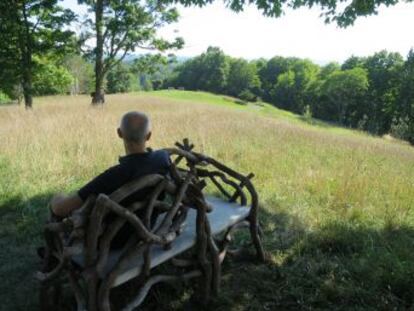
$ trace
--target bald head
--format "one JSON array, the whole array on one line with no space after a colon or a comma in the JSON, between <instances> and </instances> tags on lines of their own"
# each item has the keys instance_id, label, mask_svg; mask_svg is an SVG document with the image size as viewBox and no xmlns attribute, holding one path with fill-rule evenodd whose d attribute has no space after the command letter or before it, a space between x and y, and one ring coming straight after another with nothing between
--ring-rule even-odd
<instances>
[{"instance_id":1,"label":"bald head","mask_svg":"<svg viewBox=\"0 0 414 311\"><path fill-rule=\"evenodd\" d=\"M123 115L120 125L119 132L120 137L124 139L127 142L139 144L144 144L149 138L151 130L151 126L150 121L147 115L141 112L136 111L132 111Z\"/></svg>"}]
</instances>

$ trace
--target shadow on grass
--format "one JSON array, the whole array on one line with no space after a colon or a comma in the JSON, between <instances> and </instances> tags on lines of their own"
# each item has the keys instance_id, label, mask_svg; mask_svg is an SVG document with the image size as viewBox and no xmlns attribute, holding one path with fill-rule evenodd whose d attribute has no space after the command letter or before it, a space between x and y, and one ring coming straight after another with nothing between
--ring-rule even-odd
<instances>
[{"instance_id":1,"label":"shadow on grass","mask_svg":"<svg viewBox=\"0 0 414 311\"><path fill-rule=\"evenodd\" d=\"M36 247L42 244L41 237L41 231L42 225L47 214L46 206L52 195L50 192L25 199L21 196L16 196L1 200L0 206L0 274L2 277L2 282L0 282L0 310L34 310L38 309L38 285L32 276L34 271L38 270L40 262L35 253Z\"/></svg>"},{"instance_id":2,"label":"shadow on grass","mask_svg":"<svg viewBox=\"0 0 414 311\"><path fill-rule=\"evenodd\" d=\"M332 222L311 231L306 228L294 217L286 212L279 212L262 209L260 217L265 234L264 243L271 259L265 264L256 263L252 254L248 259L236 258L228 258L223 265L221 290L219 296L212 299L208 306L202 307L196 300L191 298L193 292L191 284L156 285L140 310L317 310L411 310L414 306L414 256L412 249L414 238L414 229L409 227L397 227L377 229L367 228L360 224L351 224L343 222ZM52 194L46 194L18 202L20 198L14 198L1 205L0 266L0 273L3 277L0 287L2 305L0 310L38 310L38 284L30 277L38 267L38 260L34 253L35 247L41 243L40 236L41 227L46 213L45 205ZM117 305L128 300L136 289L133 283L112 290L112 296ZM236 244L249 246L249 233L242 230L236 237Z\"/></svg>"},{"instance_id":3,"label":"shadow on grass","mask_svg":"<svg viewBox=\"0 0 414 311\"><path fill-rule=\"evenodd\" d=\"M165 286L156 287L145 303L143 310L294 310L412 310L414 300L414 256L412 252L414 237L414 229L407 227L387 228L379 230L367 228L360 225L351 225L341 222L328 224L312 232L307 231L300 222L289 214L262 210L261 219L265 233L265 246L272 258L265 264L259 264L253 260L243 260L235 258L228 258L223 266L222 285L220 295L212 300L208 306L204 308L189 299L191 292L186 286L172 287ZM237 244L247 244L249 240L247 232L243 232L237 236Z\"/></svg>"}]
</instances>

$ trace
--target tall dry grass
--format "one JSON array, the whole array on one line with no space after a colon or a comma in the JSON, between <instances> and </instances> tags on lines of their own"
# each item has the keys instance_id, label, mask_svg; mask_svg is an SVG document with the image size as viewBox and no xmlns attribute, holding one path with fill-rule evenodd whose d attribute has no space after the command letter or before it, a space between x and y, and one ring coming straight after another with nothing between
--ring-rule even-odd
<instances>
[{"instance_id":1,"label":"tall dry grass","mask_svg":"<svg viewBox=\"0 0 414 311\"><path fill-rule=\"evenodd\" d=\"M266 115L211 105L196 105L188 101L173 100L149 94L108 95L106 105L100 108L91 108L88 97L50 97L38 99L33 111L26 111L21 107L13 106L0 108L0 196L0 214L5 215L10 211L18 214L14 219L16 226L4 226L0 236L6 237L2 245L11 243L11 232L20 227L24 237L41 229L32 226L32 214L39 219L39 211L45 208L45 200L54 192L76 190L91 178L108 167L117 163L118 156L123 155L123 146L116 134L116 127L123 113L130 110L142 110L150 115L153 125L153 136L150 144L154 149L170 146L186 136L195 143L197 151L211 155L242 172L255 174L254 182L258 190L264 210L262 216L267 237L266 246L273 256L274 264L283 265L292 253L292 249L283 251L289 241L296 241L294 249L300 248L304 240L297 238L298 234L312 235L333 223L340 223L353 228L363 228L379 231L388 228L395 229L414 226L414 148L409 146L350 132L338 134L334 131L278 118L277 113ZM0 271L15 271L3 261L3 267ZM285 227L281 232L281 215L286 219ZM17 257L24 253L23 247L16 251ZM25 263L23 269L30 270L30 263ZM251 282L255 283L255 276L250 274Z\"/></svg>"},{"instance_id":2,"label":"tall dry grass","mask_svg":"<svg viewBox=\"0 0 414 311\"><path fill-rule=\"evenodd\" d=\"M359 217L370 218L375 214L383 221L388 221L389 213L393 214L393 221L411 221L412 214L414 177L414 149L408 146L389 143L379 139L354 135L343 136L269 117L208 105L195 105L148 96L119 95L107 97L109 104L101 108L91 108L88 97L53 97L40 99L34 110L28 112L19 107L8 107L0 109L1 158L13 176L11 178L14 189L10 189L10 181L2 180L2 191L21 192L24 197L48 191L65 191L74 189L109 166L116 164L118 156L123 154L123 146L116 134L116 128L122 113L131 110L141 110L149 114L153 123L153 136L151 144L155 149L170 146L176 141L186 137L194 141L198 150L211 155L246 173L253 171L257 176L255 181L266 207L270 209L287 208L312 226L319 224L329 213L334 217Z\"/></svg>"}]
</instances>

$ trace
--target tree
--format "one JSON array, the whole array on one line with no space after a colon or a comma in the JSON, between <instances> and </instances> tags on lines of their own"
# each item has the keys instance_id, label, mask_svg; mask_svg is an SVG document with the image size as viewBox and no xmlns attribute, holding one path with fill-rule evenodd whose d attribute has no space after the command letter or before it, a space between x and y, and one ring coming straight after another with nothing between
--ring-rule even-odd
<instances>
[{"instance_id":1,"label":"tree","mask_svg":"<svg viewBox=\"0 0 414 311\"><path fill-rule=\"evenodd\" d=\"M126 65L122 63L119 63L109 71L107 78L107 89L108 93L119 93L126 92L130 91L131 87L131 73Z\"/></svg>"},{"instance_id":2,"label":"tree","mask_svg":"<svg viewBox=\"0 0 414 311\"><path fill-rule=\"evenodd\" d=\"M248 2L244 0L229 0L225 2L229 8L237 12L243 11L244 7L248 4L254 4L262 11L265 16L278 17L285 13L286 8L290 8L297 9L303 7L311 8L317 6L321 8L322 12L321 16L324 17L325 22L328 23L334 22L341 27L346 27L353 24L359 17L373 15L377 15L379 7L384 5L388 7L397 4L400 0L382 0L362 1L364 0L346 2L338 0L333 0L329 1L325 0L290 0L286 1L278 0L252 0ZM179 3L185 6L189 6L193 5L202 6L209 4L213 1L211 0L162 0L163 3Z\"/></svg>"},{"instance_id":3,"label":"tree","mask_svg":"<svg viewBox=\"0 0 414 311\"><path fill-rule=\"evenodd\" d=\"M278 76L275 86L271 90L272 101L278 107L286 109L291 110L291 108L294 104L295 82L296 76L294 70L288 70Z\"/></svg>"},{"instance_id":4,"label":"tree","mask_svg":"<svg viewBox=\"0 0 414 311\"><path fill-rule=\"evenodd\" d=\"M400 76L404 62L403 57L398 53L391 53L384 50L373 55L367 58L364 64L364 68L368 71L369 85L370 85L368 94L371 107L369 117L371 124L370 131L376 134L383 134L389 132L393 118L395 114L397 104L397 100L400 84Z\"/></svg>"},{"instance_id":5,"label":"tree","mask_svg":"<svg viewBox=\"0 0 414 311\"><path fill-rule=\"evenodd\" d=\"M228 94L234 96L238 97L244 100L254 100L256 96L260 95L260 87L261 83L257 73L257 69L255 63L250 63L243 59L232 59L230 62L230 66L226 89Z\"/></svg>"},{"instance_id":6,"label":"tree","mask_svg":"<svg viewBox=\"0 0 414 311\"><path fill-rule=\"evenodd\" d=\"M319 71L319 67L308 60L289 59L287 63L288 70L277 77L277 81L270 91L271 101L282 108L299 113L303 112L305 106L309 96L308 94L313 82L317 79Z\"/></svg>"},{"instance_id":7,"label":"tree","mask_svg":"<svg viewBox=\"0 0 414 311\"><path fill-rule=\"evenodd\" d=\"M88 94L90 93L94 83L93 67L91 63L86 61L81 55L73 54L67 54L62 61L62 66L67 69L73 78L73 84L72 82L70 93L73 95L84 94Z\"/></svg>"},{"instance_id":8,"label":"tree","mask_svg":"<svg viewBox=\"0 0 414 311\"><path fill-rule=\"evenodd\" d=\"M354 69L342 71L335 71L325 80L321 87L317 114L324 119L335 121L341 124L349 126L356 127L359 120L361 120L366 110L364 105L365 101L365 97L369 86L367 71L361 68L354 68Z\"/></svg>"},{"instance_id":9,"label":"tree","mask_svg":"<svg viewBox=\"0 0 414 311\"><path fill-rule=\"evenodd\" d=\"M198 82L200 89L212 92L219 93L223 93L225 90L230 67L228 58L219 47L208 47L207 51L200 56L200 63L202 70L200 70L195 74L199 75Z\"/></svg>"},{"instance_id":10,"label":"tree","mask_svg":"<svg viewBox=\"0 0 414 311\"><path fill-rule=\"evenodd\" d=\"M147 54L135 59L131 68L131 72L139 76L140 83L143 89L158 89L162 88L165 83L165 80L172 74L172 69L176 62L175 56L171 54L167 57L160 54Z\"/></svg>"},{"instance_id":11,"label":"tree","mask_svg":"<svg viewBox=\"0 0 414 311\"><path fill-rule=\"evenodd\" d=\"M175 69L176 73L175 77L171 84L177 87L184 87L191 90L202 90L217 93L225 93L227 85L227 81L230 68L229 60L230 58L223 53L223 51L216 47L209 47L206 52L201 54L201 55L187 61Z\"/></svg>"},{"instance_id":12,"label":"tree","mask_svg":"<svg viewBox=\"0 0 414 311\"><path fill-rule=\"evenodd\" d=\"M358 57L353 55L344 62L341 67L342 70L349 70L358 67L360 68L364 68L366 60L366 58L364 57Z\"/></svg>"},{"instance_id":13,"label":"tree","mask_svg":"<svg viewBox=\"0 0 414 311\"><path fill-rule=\"evenodd\" d=\"M66 68L54 64L48 59L36 59L36 69L33 75L33 95L44 95L65 94L70 91L70 87L73 81L73 78Z\"/></svg>"},{"instance_id":14,"label":"tree","mask_svg":"<svg viewBox=\"0 0 414 311\"><path fill-rule=\"evenodd\" d=\"M271 92L272 89L276 83L279 76L280 75L288 71L290 67L291 62L296 60L293 58L286 58L279 56L271 58L264 66L263 63L261 67L258 71L262 86L263 92L263 98L268 101L271 101L272 97Z\"/></svg>"},{"instance_id":15,"label":"tree","mask_svg":"<svg viewBox=\"0 0 414 311\"><path fill-rule=\"evenodd\" d=\"M183 87L190 90L196 90L203 89L202 82L200 78L200 75L203 69L203 65L201 60L201 56L197 56L184 62L176 67L173 72L169 80L169 85L175 87Z\"/></svg>"},{"instance_id":16,"label":"tree","mask_svg":"<svg viewBox=\"0 0 414 311\"><path fill-rule=\"evenodd\" d=\"M163 51L169 49L182 47L184 41L180 38L176 38L172 43L157 37L157 29L167 24L177 21L178 17L177 11L166 4L153 0L140 1L134 0L79 0L79 3L88 5L90 11L95 16L93 21L91 17L85 21L88 26L88 31L84 32L83 37L84 42L93 35L97 41L93 48L89 48L89 52L93 57L95 61L95 90L92 103L97 104L104 102L103 84L108 71L122 61L129 52L133 52L137 48Z\"/></svg>"},{"instance_id":17,"label":"tree","mask_svg":"<svg viewBox=\"0 0 414 311\"><path fill-rule=\"evenodd\" d=\"M394 123L394 129L397 125L401 129L401 123L405 123L404 131L400 134L400 138L408 140L412 144L414 145L414 50L411 49L403 66L401 73L400 79L401 83L400 91L398 97L396 111L393 119Z\"/></svg>"},{"instance_id":18,"label":"tree","mask_svg":"<svg viewBox=\"0 0 414 311\"><path fill-rule=\"evenodd\" d=\"M33 101L33 73L35 65L33 58L36 55L44 55L52 52L59 53L63 53L72 46L66 43L73 42L73 33L63 27L74 19L74 15L70 10L64 9L57 5L58 0L2 0L0 3L0 18L1 22L0 37L0 55L2 55L0 66L7 68L7 74L12 83L16 83L21 82L23 89L25 104L26 108L31 108Z\"/></svg>"},{"instance_id":19,"label":"tree","mask_svg":"<svg viewBox=\"0 0 414 311\"><path fill-rule=\"evenodd\" d=\"M333 72L341 70L341 66L337 63L336 62L332 62L322 67L319 73L319 79L324 80L326 80L328 76L332 74Z\"/></svg>"},{"instance_id":20,"label":"tree","mask_svg":"<svg viewBox=\"0 0 414 311\"><path fill-rule=\"evenodd\" d=\"M136 58L133 62L133 64L131 70L137 73L146 73L151 75L155 73L162 67L168 64L168 58L164 56L161 54L147 54Z\"/></svg>"}]
</instances>

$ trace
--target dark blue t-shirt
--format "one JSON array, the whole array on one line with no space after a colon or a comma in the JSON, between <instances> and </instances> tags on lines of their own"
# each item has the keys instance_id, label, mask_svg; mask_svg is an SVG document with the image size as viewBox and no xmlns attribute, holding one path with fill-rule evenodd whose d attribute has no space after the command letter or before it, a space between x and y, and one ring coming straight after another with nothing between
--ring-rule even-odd
<instances>
[{"instance_id":1,"label":"dark blue t-shirt","mask_svg":"<svg viewBox=\"0 0 414 311\"><path fill-rule=\"evenodd\" d=\"M123 185L137 178L151 174L159 174L164 175L168 173L170 162L169 154L163 150L158 150L149 152L132 154L119 158L119 164L112 167L96 177L80 189L78 192L79 197L84 201L92 194L97 195L101 193L108 195L119 188Z\"/></svg>"},{"instance_id":2,"label":"dark blue t-shirt","mask_svg":"<svg viewBox=\"0 0 414 311\"><path fill-rule=\"evenodd\" d=\"M83 201L87 199L89 195L93 194L97 195L102 193L108 195L127 183L137 178L151 174L158 174L165 175L168 173L171 162L168 153L163 150L158 150L144 153L132 154L119 158L119 164L112 167L96 177L79 190L78 194ZM126 223L116 235L112 241L111 248L121 248L134 232L132 225ZM144 199L147 194L153 189L151 188L144 188L125 199L120 203L126 207L133 202ZM139 218L143 218L145 214L146 210L139 210L136 214ZM158 214L154 210L151 222L153 226ZM106 221L111 222L114 216L110 214L106 216Z\"/></svg>"}]
</instances>

